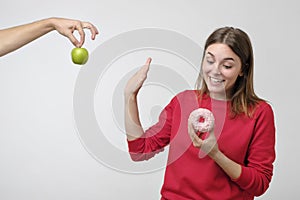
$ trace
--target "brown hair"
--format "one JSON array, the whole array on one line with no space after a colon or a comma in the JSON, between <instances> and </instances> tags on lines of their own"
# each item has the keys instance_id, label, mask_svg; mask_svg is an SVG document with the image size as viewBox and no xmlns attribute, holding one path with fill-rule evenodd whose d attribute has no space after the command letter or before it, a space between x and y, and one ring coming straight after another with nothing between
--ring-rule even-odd
<instances>
[{"instance_id":1,"label":"brown hair","mask_svg":"<svg viewBox=\"0 0 300 200\"><path fill-rule=\"evenodd\" d=\"M248 35L243 31L237 28L229 27L224 27L215 30L208 38L206 41L201 64L202 65L206 49L211 45L216 43L220 43L225 44L240 58L242 65L241 67L243 75L238 77L233 87L232 91L229 95L231 101L231 105L230 109L233 116L244 113L248 116L251 116L253 110L258 103L261 99L255 94L253 86L253 79L254 57L251 42ZM205 93L209 93L207 86L203 78L202 73L202 66L200 71L196 85L196 89L198 90L200 97Z\"/></svg>"}]
</instances>

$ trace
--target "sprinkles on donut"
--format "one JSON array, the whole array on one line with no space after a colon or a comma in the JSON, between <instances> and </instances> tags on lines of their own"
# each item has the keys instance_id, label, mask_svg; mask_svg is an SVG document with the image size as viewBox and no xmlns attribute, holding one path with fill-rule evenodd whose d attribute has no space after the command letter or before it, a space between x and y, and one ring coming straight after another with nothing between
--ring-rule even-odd
<instances>
[{"instance_id":1,"label":"sprinkles on donut","mask_svg":"<svg viewBox=\"0 0 300 200\"><path fill-rule=\"evenodd\" d=\"M212 130L214 126L214 122L215 120L213 114L210 110L203 108L198 108L191 112L188 121L193 124L194 129L200 132L208 132Z\"/></svg>"}]
</instances>

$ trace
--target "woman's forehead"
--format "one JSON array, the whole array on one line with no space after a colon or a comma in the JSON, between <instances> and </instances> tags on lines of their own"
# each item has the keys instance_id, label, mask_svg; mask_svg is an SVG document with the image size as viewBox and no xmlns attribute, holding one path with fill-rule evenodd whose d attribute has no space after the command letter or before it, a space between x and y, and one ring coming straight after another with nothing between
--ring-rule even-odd
<instances>
[{"instance_id":1,"label":"woman's forehead","mask_svg":"<svg viewBox=\"0 0 300 200\"><path fill-rule=\"evenodd\" d=\"M222 59L229 60L237 60L239 59L238 55L236 55L228 45L221 43L215 43L208 46L205 52L206 55L210 55L210 56L218 58L224 60Z\"/></svg>"}]
</instances>

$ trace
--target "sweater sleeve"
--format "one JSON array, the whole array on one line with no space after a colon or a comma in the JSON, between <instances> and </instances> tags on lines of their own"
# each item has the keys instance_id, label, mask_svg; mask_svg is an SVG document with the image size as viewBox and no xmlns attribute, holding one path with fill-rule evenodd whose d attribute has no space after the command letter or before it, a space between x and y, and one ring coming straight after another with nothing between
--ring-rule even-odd
<instances>
[{"instance_id":1,"label":"sweater sleeve","mask_svg":"<svg viewBox=\"0 0 300 200\"><path fill-rule=\"evenodd\" d=\"M172 122L172 115L174 107L176 103L176 98L173 98L169 104L163 109L159 116L158 122L145 131L145 132L141 137L136 139L132 141L127 140L130 156L133 161L138 161L147 160L153 157L158 153L164 150L164 147L168 145L170 141L171 130Z\"/></svg>"},{"instance_id":2,"label":"sweater sleeve","mask_svg":"<svg viewBox=\"0 0 300 200\"><path fill-rule=\"evenodd\" d=\"M268 188L273 174L273 163L275 159L275 130L274 115L272 109L270 105L265 103L259 106L257 113L254 117L255 117L255 126L253 136L249 146L245 164L242 168L242 172L239 178L234 180L240 187L255 196L259 196L263 194Z\"/></svg>"}]
</instances>

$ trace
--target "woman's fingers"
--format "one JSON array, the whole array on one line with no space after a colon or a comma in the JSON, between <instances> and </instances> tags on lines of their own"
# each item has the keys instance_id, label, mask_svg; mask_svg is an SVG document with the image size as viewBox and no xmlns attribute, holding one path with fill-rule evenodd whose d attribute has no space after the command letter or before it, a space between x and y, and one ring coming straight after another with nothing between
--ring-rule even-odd
<instances>
[{"instance_id":1,"label":"woman's fingers","mask_svg":"<svg viewBox=\"0 0 300 200\"><path fill-rule=\"evenodd\" d=\"M189 122L188 125L188 132L192 141L193 145L194 146L198 148L202 148L201 147L203 140L199 138L199 137L192 124L192 123Z\"/></svg>"},{"instance_id":2,"label":"woman's fingers","mask_svg":"<svg viewBox=\"0 0 300 200\"><path fill-rule=\"evenodd\" d=\"M125 88L125 95L128 97L132 95L136 95L142 86L147 77L147 74L149 70L150 66L150 64L152 60L151 58L148 58L145 64L129 79Z\"/></svg>"},{"instance_id":3,"label":"woman's fingers","mask_svg":"<svg viewBox=\"0 0 300 200\"><path fill-rule=\"evenodd\" d=\"M139 89L143 84L147 77L148 72L150 67L150 64L152 60L151 58L148 58L146 62L142 68L137 72L138 80L139 78L138 84L139 82L138 87Z\"/></svg>"},{"instance_id":4,"label":"woman's fingers","mask_svg":"<svg viewBox=\"0 0 300 200\"><path fill-rule=\"evenodd\" d=\"M152 60L152 59L153 58L149 57L146 62L146 63L144 64L149 66Z\"/></svg>"}]
</instances>

